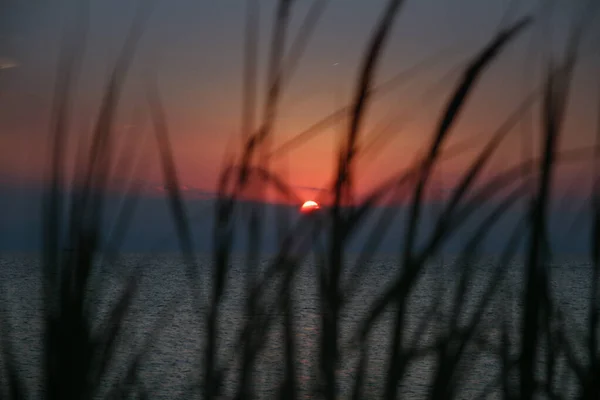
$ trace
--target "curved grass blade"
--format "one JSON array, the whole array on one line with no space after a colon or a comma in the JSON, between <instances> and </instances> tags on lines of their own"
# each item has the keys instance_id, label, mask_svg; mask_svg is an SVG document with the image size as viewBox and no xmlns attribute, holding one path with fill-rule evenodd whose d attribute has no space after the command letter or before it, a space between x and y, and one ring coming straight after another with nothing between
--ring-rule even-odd
<instances>
[{"instance_id":1,"label":"curved grass blade","mask_svg":"<svg viewBox=\"0 0 600 400\"><path fill-rule=\"evenodd\" d=\"M320 371L323 381L323 394L326 399L332 400L336 399L337 385L336 369L339 361L338 326L338 318L341 305L341 293L339 293L340 275L342 270L344 245L346 236L344 232L346 223L341 212L340 206L352 200L353 171L354 157L357 151L357 144L365 109L368 103L368 95L377 66L395 20L404 2L400 0L390 0L387 5L371 39L366 53L358 80L353 105L351 109L349 129L346 136L346 142L340 150L337 178L333 187L334 197L333 206L331 210L332 227L329 254L329 266L330 270L326 287L322 285L320 294L322 302L322 329L320 363Z\"/></svg>"},{"instance_id":2,"label":"curved grass blade","mask_svg":"<svg viewBox=\"0 0 600 400\"><path fill-rule=\"evenodd\" d=\"M64 149L67 143L69 110L71 105L71 98L75 83L80 73L80 68L88 31L88 5L86 1L81 1L77 10L77 16L72 30L65 30L62 43L56 82L54 93L50 140L49 169L49 191L43 197L43 243L44 265L43 273L44 277L44 297L52 313L56 311L52 309L57 306L52 295L53 289L58 283L53 278L59 270L62 229L63 199L61 192L64 188L64 162L65 158Z\"/></svg>"},{"instance_id":3,"label":"curved grass blade","mask_svg":"<svg viewBox=\"0 0 600 400\"><path fill-rule=\"evenodd\" d=\"M246 23L244 54L244 76L243 80L244 84L243 92L242 115L242 140L245 142L249 140L250 136L254 129L256 106L257 59L258 47L259 23L259 4L257 0L247 0Z\"/></svg>"},{"instance_id":4,"label":"curved grass blade","mask_svg":"<svg viewBox=\"0 0 600 400\"><path fill-rule=\"evenodd\" d=\"M314 137L329 127L334 125L347 116L348 112L352 109L349 105L338 110L323 118L306 129L280 145L270 153L270 157L277 157L288 152ZM447 55L448 50L446 50L435 54L420 62L402 71L383 83L369 90L368 96L381 96L387 93L413 78L420 73L436 65Z\"/></svg>"},{"instance_id":5,"label":"curved grass blade","mask_svg":"<svg viewBox=\"0 0 600 400\"><path fill-rule=\"evenodd\" d=\"M464 223L464 219L470 215L476 209L487 202L491 197L512 184L522 177L523 163L519 164L506 170L498 174L491 179L471 197L470 201L465 204L462 209L456 212L454 220L458 221L458 225L453 225L452 230L460 228L460 223ZM395 281L393 286L384 293L368 313L369 317L362 325L358 338L363 337L369 332L370 326L381 314L387 306L393 299L396 292L406 284L401 277ZM595 148L585 147L575 149L561 152L557 154L557 162L583 162L588 157L593 155ZM431 248L426 248L420 253L425 255L431 252ZM531 165L537 160L536 159L525 162Z\"/></svg>"},{"instance_id":6,"label":"curved grass blade","mask_svg":"<svg viewBox=\"0 0 600 400\"><path fill-rule=\"evenodd\" d=\"M391 400L397 397L398 383L402 372L400 356L400 347L402 342L403 324L406 298L421 267L419 264L413 264L413 249L417 234L417 228L420 217L423 193L430 177L431 172L437 160L439 151L473 87L484 70L495 58L507 43L512 39L530 23L530 18L526 17L500 33L476 56L465 72L462 80L451 98L441 119L437 130L432 141L430 149L422 167L419 180L416 186L410 208L405 239L403 265L407 272L402 275L406 283L398 289L394 296L398 307L396 315L390 357L385 393L385 397Z\"/></svg>"},{"instance_id":7,"label":"curved grass blade","mask_svg":"<svg viewBox=\"0 0 600 400\"><path fill-rule=\"evenodd\" d=\"M28 391L25 384L19 375L16 358L13 344L11 342L12 332L12 328L7 316L8 311L2 304L0 307L0 372L4 372L0 377L1 378L0 393L2 397L11 400L17 400L27 398Z\"/></svg>"},{"instance_id":8,"label":"curved grass blade","mask_svg":"<svg viewBox=\"0 0 600 400\"><path fill-rule=\"evenodd\" d=\"M191 231L189 225L188 214L181 193L177 172L173 156L165 114L160 99L157 89L154 86L148 95L148 99L150 108L163 171L163 175L168 196L168 200L174 222L182 253L186 260L187 267L186 272L188 279L192 282L196 283L199 279L198 273L193 254L193 241Z\"/></svg>"}]
</instances>

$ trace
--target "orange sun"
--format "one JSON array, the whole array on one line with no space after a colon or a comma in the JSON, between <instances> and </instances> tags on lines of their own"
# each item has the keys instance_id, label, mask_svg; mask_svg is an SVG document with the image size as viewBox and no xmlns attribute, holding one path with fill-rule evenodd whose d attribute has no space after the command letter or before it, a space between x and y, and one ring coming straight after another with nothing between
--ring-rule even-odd
<instances>
[{"instance_id":1,"label":"orange sun","mask_svg":"<svg viewBox=\"0 0 600 400\"><path fill-rule=\"evenodd\" d=\"M310 213L315 211L319 209L320 208L319 204L314 201L310 200L303 203L300 209L301 212L306 213Z\"/></svg>"}]
</instances>

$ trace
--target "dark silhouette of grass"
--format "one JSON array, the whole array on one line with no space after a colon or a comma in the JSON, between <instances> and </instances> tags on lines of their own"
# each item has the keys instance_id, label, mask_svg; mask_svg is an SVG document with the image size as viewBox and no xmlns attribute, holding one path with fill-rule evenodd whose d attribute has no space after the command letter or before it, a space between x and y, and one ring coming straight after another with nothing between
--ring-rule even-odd
<instances>
[{"instance_id":1,"label":"dark silhouette of grass","mask_svg":"<svg viewBox=\"0 0 600 400\"><path fill-rule=\"evenodd\" d=\"M407 365L402 353L401 346L403 339L403 321L406 308L406 299L422 265L413 262L413 249L416 236L416 230L421 210L423 191L430 175L431 170L436 160L440 147L472 86L481 71L494 57L504 43L508 40L524 26L525 21L521 21L512 28L502 33L476 58L466 72L463 80L449 104L446 111L441 120L439 129L434 138L428 155L423 162L422 169L414 194L409 213L409 220L407 228L406 241L404 246L403 271L394 295L397 311L394 330L392 336L393 345L390 350L391 358L389 366L386 386L385 397L391 399L397 397L398 382L404 373Z\"/></svg>"},{"instance_id":2,"label":"dark silhouette of grass","mask_svg":"<svg viewBox=\"0 0 600 400\"><path fill-rule=\"evenodd\" d=\"M240 370L234 396L238 400L256 398L255 374L260 356L277 321L282 323L283 378L275 387L278 399L295 399L306 389L312 397L338 399L340 361L345 351L357 351L352 398L374 398L366 386L370 349L367 341L375 324L387 309L394 313L385 375L380 377L384 399L397 399L407 373L417 361L430 357L432 375L425 395L431 399L459 399L474 357L491 354L499 361L499 372L480 395L481 399L495 392L505 399L567 398L568 375L558 375L562 361L575 376L580 399L598 398L600 359L598 347L600 256L600 119L595 146L559 152L558 147L580 43L592 20L594 2L574 25L563 59L548 65L543 89L526 96L492 135L463 172L422 244L418 239L434 171L447 161L473 148L474 139L448 149L444 148L482 75L532 23L531 17L506 25L515 2L511 3L497 33L467 64L438 121L429 144L415 162L360 200L354 195L356 162L385 137L385 124L362 140L368 103L440 60L440 54L375 87L373 79L395 20L402 10L403 0L389 0L367 46L350 105L331 114L273 150L279 105L326 6L326 0L313 0L297 35L288 41L290 21L296 0L278 1L270 44L265 104L257 122L258 2L250 0L247 8L243 100L239 154L228 154L222 166L215 202L211 277L200 274L194 253L195 243L171 148L167 119L155 81L148 92L148 103L158 147L168 206L183 257L195 309L207 332L198 361L199 373L191 378L185 396L217 399L237 365L223 365L219 355L222 312L238 226L244 222L249 240L245 260L245 321L230 352ZM50 136L48 188L44 198L43 296L44 306L44 395L50 399L125 398L151 398L153 393L138 373L161 329L169 322L182 298L175 298L162 312L141 344L132 344L125 371L106 393L99 393L126 339L126 320L138 291L139 269L134 268L98 331L92 330L94 289L99 287L92 274L95 262L114 263L131 219L141 187L132 179L106 244L102 241L105 196L114 170L120 173L135 169L133 163L115 157L114 121L126 76L152 6L143 2L107 83L86 157L80 154L71 202L66 202L63 195L70 106L85 45L88 5L81 1L73 31L67 31L58 71ZM589 204L594 219L590 234L593 283L589 301L587 333L567 332L562 311L552 298L548 265L551 258L547 216L555 171L560 165L589 159L594 161L595 182ZM304 216L293 225L284 211L278 216L279 250L264 269L260 266L264 246L265 210L261 201L270 189L294 204L301 201L287 181L287 174L272 167L274 156L285 162L287 153L338 121L348 122L337 152L337 170L325 195L329 201L320 213ZM408 199L404 241L398 243L399 257L395 278L376 297L348 343L342 343L341 314L357 294L367 268L400 208L386 207L367 235L368 239L353 266L346 257L346 248L384 199ZM311 252L315 253L319 299L318 357L314 367L316 380L304 388L298 376L298 342L293 290L300 266ZM430 261L440 254L445 244L478 212L486 213L468 237L452 267L456 277L454 296L445 295L446 282L441 282L432 301L421 314L413 336L408 330L409 299ZM542 96L542 151L539 159L529 157L476 185L499 146ZM507 243L471 312L468 303L474 296L475 266L481 257L485 241L509 210L525 201L528 213L512 230ZM515 332L505 303L495 327L483 319L503 287L519 246L526 247L520 323ZM6 301L2 298L0 347L3 398L26 399L30 393L18 371ZM576 355L572 337L584 342L588 358L583 364ZM483 333L487 329L498 329L500 340L493 344ZM432 330L431 344L421 341ZM272 298L265 294L270 286L276 289ZM211 291L203 294L210 278ZM516 300L506 295L506 304Z\"/></svg>"},{"instance_id":3,"label":"dark silhouette of grass","mask_svg":"<svg viewBox=\"0 0 600 400\"><path fill-rule=\"evenodd\" d=\"M187 271L187 276L190 282L194 283L199 280L193 254L193 241L190 230L189 223L189 218L183 202L176 170L175 163L173 159L165 115L156 89L148 95L154 121L154 128L156 135L166 187L170 210L176 225L176 231L181 248L182 254L186 257Z\"/></svg>"},{"instance_id":4,"label":"dark silhouette of grass","mask_svg":"<svg viewBox=\"0 0 600 400\"><path fill-rule=\"evenodd\" d=\"M328 266L329 274L324 276L324 281L321 285L321 296L322 306L321 313L323 333L322 337L320 366L323 377L323 394L326 399L335 399L337 390L336 368L339 362L339 347L338 343L339 329L338 323L342 297L339 288L343 264L344 247L348 237L347 233L351 228L342 212L341 206L352 203L353 195L353 170L354 158L358 150L358 138L372 80L384 46L391 30L394 21L404 2L400 0L390 0L383 15L376 28L366 53L357 83L356 93L349 118L350 122L346 142L340 150L337 177L333 191L334 199L331 211L331 231Z\"/></svg>"},{"instance_id":5,"label":"dark silhouette of grass","mask_svg":"<svg viewBox=\"0 0 600 400\"><path fill-rule=\"evenodd\" d=\"M64 54L59 69L56 91L54 119L51 135L53 144L51 150L50 187L44 202L45 227L44 232L44 273L43 296L45 306L44 315L44 358L43 379L47 398L77 399L97 396L100 385L113 361L131 303L137 291L138 271L129 277L125 285L123 294L112 307L108 318L96 332L91 329L93 310L88 295L92 266L102 250L101 231L105 192L110 180L113 148L113 122L124 80L136 46L152 7L151 2L144 3L140 8L107 84L92 137L90 151L76 182L71 200L67 231L63 230L62 210L65 203L60 193L64 190L64 148L66 144L71 95L84 45L88 11L86 2L81 2L78 13L78 25L74 31L67 32ZM114 385L114 390L129 393L142 390L136 382L136 371L141 355L136 355L122 381ZM13 385L12 398L20 398L24 395L15 390L19 388ZM118 229L126 230L126 224L123 219L116 223ZM60 250L66 247L72 250L64 253ZM66 244L62 239L66 232Z\"/></svg>"}]
</instances>

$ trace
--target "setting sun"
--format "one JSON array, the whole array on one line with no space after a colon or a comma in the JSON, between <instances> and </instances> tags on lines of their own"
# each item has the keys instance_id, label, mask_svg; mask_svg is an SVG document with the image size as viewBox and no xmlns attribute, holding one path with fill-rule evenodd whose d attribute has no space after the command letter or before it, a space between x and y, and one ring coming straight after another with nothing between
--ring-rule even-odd
<instances>
[{"instance_id":1,"label":"setting sun","mask_svg":"<svg viewBox=\"0 0 600 400\"><path fill-rule=\"evenodd\" d=\"M314 201L310 200L303 203L300 209L301 212L305 213L309 213L319 209L320 208L319 204Z\"/></svg>"}]
</instances>

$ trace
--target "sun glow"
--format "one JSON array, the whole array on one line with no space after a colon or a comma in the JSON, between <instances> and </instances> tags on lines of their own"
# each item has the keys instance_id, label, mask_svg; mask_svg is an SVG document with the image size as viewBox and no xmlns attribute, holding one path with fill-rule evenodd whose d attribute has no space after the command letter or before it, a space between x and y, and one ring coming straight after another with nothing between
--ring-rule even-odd
<instances>
[{"instance_id":1,"label":"sun glow","mask_svg":"<svg viewBox=\"0 0 600 400\"><path fill-rule=\"evenodd\" d=\"M317 210L320 208L319 204L314 201L310 200L308 200L301 205L300 211L304 213L309 213Z\"/></svg>"}]
</instances>

